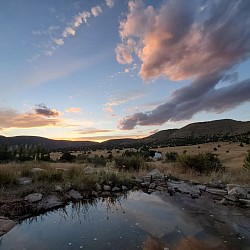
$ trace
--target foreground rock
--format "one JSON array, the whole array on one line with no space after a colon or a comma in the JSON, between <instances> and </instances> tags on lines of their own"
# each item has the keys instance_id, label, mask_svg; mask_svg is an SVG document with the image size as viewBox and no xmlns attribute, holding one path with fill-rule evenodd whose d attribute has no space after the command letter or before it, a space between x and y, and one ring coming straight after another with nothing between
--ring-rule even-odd
<instances>
[{"instance_id":1,"label":"foreground rock","mask_svg":"<svg viewBox=\"0 0 250 250\"><path fill-rule=\"evenodd\" d=\"M33 181L33 179L28 177L22 177L17 179L17 183L21 185L28 185L32 183Z\"/></svg>"},{"instance_id":2,"label":"foreground rock","mask_svg":"<svg viewBox=\"0 0 250 250\"><path fill-rule=\"evenodd\" d=\"M0 215L0 236L1 236L8 232L14 227L15 227L16 223L16 222L5 217L1 217Z\"/></svg>"},{"instance_id":3,"label":"foreground rock","mask_svg":"<svg viewBox=\"0 0 250 250\"><path fill-rule=\"evenodd\" d=\"M55 195L50 195L48 196L43 199L42 200L39 204L39 208L42 209L47 210L58 207L62 206L64 203Z\"/></svg>"},{"instance_id":4,"label":"foreground rock","mask_svg":"<svg viewBox=\"0 0 250 250\"><path fill-rule=\"evenodd\" d=\"M69 194L69 196L75 200L81 200L83 197L79 192L72 189L73 190L70 190L68 194Z\"/></svg>"},{"instance_id":5,"label":"foreground rock","mask_svg":"<svg viewBox=\"0 0 250 250\"><path fill-rule=\"evenodd\" d=\"M44 196L40 193L35 193L31 194L27 196L26 196L24 200L30 203L38 202L38 201L42 200L42 196Z\"/></svg>"}]
</instances>

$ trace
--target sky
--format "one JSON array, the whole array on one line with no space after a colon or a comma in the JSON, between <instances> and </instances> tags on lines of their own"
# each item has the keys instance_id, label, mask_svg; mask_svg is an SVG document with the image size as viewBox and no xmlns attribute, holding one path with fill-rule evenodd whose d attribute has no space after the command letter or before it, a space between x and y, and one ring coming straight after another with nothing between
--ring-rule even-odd
<instances>
[{"instance_id":1,"label":"sky","mask_svg":"<svg viewBox=\"0 0 250 250\"><path fill-rule=\"evenodd\" d=\"M9 136L28 135L59 139L100 141L117 138L142 138L163 129L180 128L190 123L221 119L250 120L250 0L161 0L157 1L143 0L122 1L118 0L45 0L41 1L21 0L1 0L0 5L0 135Z\"/></svg>"}]
</instances>

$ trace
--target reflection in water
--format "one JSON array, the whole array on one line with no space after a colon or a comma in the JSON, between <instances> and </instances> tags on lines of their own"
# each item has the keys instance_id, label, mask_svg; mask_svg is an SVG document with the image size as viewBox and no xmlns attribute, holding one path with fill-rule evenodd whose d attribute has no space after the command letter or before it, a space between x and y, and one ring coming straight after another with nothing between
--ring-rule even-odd
<instances>
[{"instance_id":1,"label":"reflection in water","mask_svg":"<svg viewBox=\"0 0 250 250\"><path fill-rule=\"evenodd\" d=\"M168 248L171 250L198 249L229 249L219 234L210 230L209 232L195 220L182 210L168 202L162 200L161 196L151 195L139 191L129 193L128 196L123 196L116 198L110 198L90 200L84 202L72 203L65 207L42 215L25 220L1 239L0 244L1 249L39 249L43 250L48 249L77 249L81 248L86 249L138 249L151 250Z\"/></svg>"}]
</instances>

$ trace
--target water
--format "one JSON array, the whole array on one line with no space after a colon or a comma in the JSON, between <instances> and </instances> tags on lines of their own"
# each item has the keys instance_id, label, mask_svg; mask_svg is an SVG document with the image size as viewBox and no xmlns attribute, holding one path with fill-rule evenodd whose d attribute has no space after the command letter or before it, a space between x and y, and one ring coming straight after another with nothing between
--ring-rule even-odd
<instances>
[{"instance_id":1,"label":"water","mask_svg":"<svg viewBox=\"0 0 250 250\"><path fill-rule=\"evenodd\" d=\"M205 226L184 210L163 198L162 195L153 194L149 195L140 191L128 193L127 197L121 197L116 200L106 199L100 199L90 203L72 203L64 208L53 211L40 216L25 220L0 239L0 249L4 250L9 249L34 249L38 250L51 249L113 249L117 250L122 249L142 249L146 250L161 249L232 249L242 249L247 246L240 242L235 238L230 242L209 225Z\"/></svg>"}]
</instances>

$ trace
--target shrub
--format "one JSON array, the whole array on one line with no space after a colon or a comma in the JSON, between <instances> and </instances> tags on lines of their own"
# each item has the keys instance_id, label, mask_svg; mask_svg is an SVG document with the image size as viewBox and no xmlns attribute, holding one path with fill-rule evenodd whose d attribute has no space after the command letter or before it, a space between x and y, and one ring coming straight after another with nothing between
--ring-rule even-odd
<instances>
[{"instance_id":1,"label":"shrub","mask_svg":"<svg viewBox=\"0 0 250 250\"><path fill-rule=\"evenodd\" d=\"M76 158L76 156L71 154L70 152L65 152L67 153L63 153L63 154L60 158L59 160L62 162L73 162Z\"/></svg>"},{"instance_id":2,"label":"shrub","mask_svg":"<svg viewBox=\"0 0 250 250\"><path fill-rule=\"evenodd\" d=\"M139 171L139 170L147 168L147 165L143 157L136 155L138 156L134 155L130 157L124 156L116 157L115 160L115 165L119 170L123 169L124 170L132 170Z\"/></svg>"},{"instance_id":3,"label":"shrub","mask_svg":"<svg viewBox=\"0 0 250 250\"><path fill-rule=\"evenodd\" d=\"M16 174L3 170L0 170L0 187L8 185L12 185L17 183Z\"/></svg>"},{"instance_id":4,"label":"shrub","mask_svg":"<svg viewBox=\"0 0 250 250\"><path fill-rule=\"evenodd\" d=\"M216 147L212 150L217 151L217 148Z\"/></svg>"},{"instance_id":5,"label":"shrub","mask_svg":"<svg viewBox=\"0 0 250 250\"><path fill-rule=\"evenodd\" d=\"M186 169L186 170L190 169L200 173L205 173L207 174L213 171L217 171L216 172L225 170L225 168L220 161L217 154L209 153L204 153L206 154L190 155L183 155L178 157L177 159L180 165Z\"/></svg>"},{"instance_id":6,"label":"shrub","mask_svg":"<svg viewBox=\"0 0 250 250\"><path fill-rule=\"evenodd\" d=\"M244 161L243 167L248 170L250 170L250 150L248 150L247 154Z\"/></svg>"},{"instance_id":7,"label":"shrub","mask_svg":"<svg viewBox=\"0 0 250 250\"><path fill-rule=\"evenodd\" d=\"M34 176L36 180L40 181L53 182L57 182L58 180L58 182L63 180L63 172L55 170L56 169L50 169L52 170L41 171L34 173Z\"/></svg>"},{"instance_id":8,"label":"shrub","mask_svg":"<svg viewBox=\"0 0 250 250\"><path fill-rule=\"evenodd\" d=\"M166 155L166 162L176 162L178 155L178 153L176 152L170 151L172 152L167 152Z\"/></svg>"}]
</instances>

